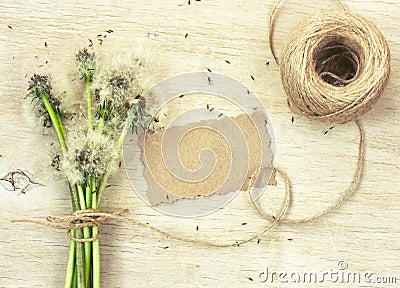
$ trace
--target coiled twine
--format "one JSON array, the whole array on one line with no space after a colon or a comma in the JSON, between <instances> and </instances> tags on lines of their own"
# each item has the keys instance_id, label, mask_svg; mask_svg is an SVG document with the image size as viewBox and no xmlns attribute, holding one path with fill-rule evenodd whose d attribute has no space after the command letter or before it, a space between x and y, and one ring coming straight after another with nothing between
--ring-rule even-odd
<instances>
[{"instance_id":1,"label":"coiled twine","mask_svg":"<svg viewBox=\"0 0 400 288\"><path fill-rule=\"evenodd\" d=\"M289 107L295 112L311 119L327 122L333 122L344 123L358 118L369 110L377 102L387 85L390 73L390 52L387 42L381 33L373 23L359 15L346 11L322 13L321 14L299 25L291 34L286 43L280 65L282 83L287 94Z\"/></svg>"}]
</instances>

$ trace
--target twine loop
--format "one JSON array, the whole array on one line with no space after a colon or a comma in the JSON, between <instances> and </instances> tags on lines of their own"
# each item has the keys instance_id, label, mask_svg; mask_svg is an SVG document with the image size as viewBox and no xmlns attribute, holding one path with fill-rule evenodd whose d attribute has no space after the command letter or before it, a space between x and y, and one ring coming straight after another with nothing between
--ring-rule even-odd
<instances>
[{"instance_id":1,"label":"twine loop","mask_svg":"<svg viewBox=\"0 0 400 288\"><path fill-rule=\"evenodd\" d=\"M31 219L16 219L11 222L27 222L34 223L40 225L54 228L59 229L63 229L67 230L67 234L68 238L76 242L93 242L101 237L100 229L97 234L90 238L77 238L72 235L73 230L82 228L87 227L99 226L108 219L119 219L123 218L121 215L130 211L128 209L124 209L118 210L112 213L107 213L101 212L96 209L85 209L71 212L71 215L63 217L57 217L47 216L45 222Z\"/></svg>"},{"instance_id":2,"label":"twine loop","mask_svg":"<svg viewBox=\"0 0 400 288\"><path fill-rule=\"evenodd\" d=\"M357 14L347 11L334 11L320 14L301 24L290 34L284 48L282 57L280 61L281 79L288 98L289 107L296 113L314 120L342 123L357 119L372 108L382 94L388 83L390 72L390 52L387 42L382 34L372 22Z\"/></svg>"}]
</instances>

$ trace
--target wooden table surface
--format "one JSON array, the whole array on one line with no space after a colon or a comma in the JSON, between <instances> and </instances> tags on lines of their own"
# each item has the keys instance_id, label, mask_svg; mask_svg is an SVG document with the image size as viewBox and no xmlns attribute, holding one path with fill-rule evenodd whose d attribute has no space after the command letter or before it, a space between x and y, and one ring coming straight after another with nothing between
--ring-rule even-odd
<instances>
[{"instance_id":1,"label":"wooden table surface","mask_svg":"<svg viewBox=\"0 0 400 288\"><path fill-rule=\"evenodd\" d=\"M246 85L261 99L271 119L276 139L276 165L285 170L293 182L294 194L289 216L294 218L315 214L340 196L351 180L357 157L358 130L354 123L335 126L314 122L292 114L287 105L278 70L268 50L268 23L273 1L268 0L194 1L179 0L149 1L57 1L18 1L2 0L0 4L0 168L1 176L20 168L45 186L34 186L24 194L9 190L6 185L0 186L0 287L62 287L69 241L63 231L27 224L10 223L11 219L66 215L70 208L69 192L61 177L50 176L50 138L33 129L25 112L30 102L24 98L27 86L27 76L46 61L61 68L80 47L88 45L91 38L98 45L95 35L106 33L108 37L102 46L124 49L140 46L150 51L159 67L155 73L156 80L187 72L211 70L234 78ZM382 98L372 110L362 117L366 142L365 168L360 189L339 208L321 218L306 224L280 224L257 241L252 241L239 247L215 248L173 240L139 227L115 221L102 226L102 287L358 287L358 284L338 284L328 280L317 284L289 283L270 278L265 284L259 278L261 272L313 272L321 274L325 271L366 272L378 276L396 277L400 284L400 238L399 209L400 122L398 116L400 105L400 37L399 28L400 2L396 0L343 0L348 8L369 18L376 24L388 40L392 58L391 80ZM196 219L182 219L161 214L146 205L134 192L121 168L105 195L104 210L109 211L123 207L129 208L131 216L173 233L192 238L219 241L240 240L256 233L270 222L257 216L243 192L223 209L211 215ZM323 9L338 9L335 1L312 1L286 0L278 10L274 39L278 57L287 35L298 23ZM276 213L281 202L271 200L284 193L284 182L277 176L278 185L267 189L262 198L263 206L268 213ZM362 287L398 287L394 284L361 283ZM338 261L346 261L348 268L339 270Z\"/></svg>"}]
</instances>

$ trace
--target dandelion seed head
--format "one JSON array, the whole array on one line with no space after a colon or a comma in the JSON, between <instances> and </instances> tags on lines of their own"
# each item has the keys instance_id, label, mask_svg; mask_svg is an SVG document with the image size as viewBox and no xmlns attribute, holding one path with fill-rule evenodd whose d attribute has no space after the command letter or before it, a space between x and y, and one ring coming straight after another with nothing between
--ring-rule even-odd
<instances>
[{"instance_id":1,"label":"dandelion seed head","mask_svg":"<svg viewBox=\"0 0 400 288\"><path fill-rule=\"evenodd\" d=\"M61 100L55 96L52 90L52 86L50 82L50 77L39 74L34 74L30 79L28 83L29 85L27 90L28 90L26 97L31 99L31 114L37 119L33 122L41 127L48 128L52 126L52 123L49 115L43 101L43 97L46 97L54 111L63 117L65 113L61 107Z\"/></svg>"},{"instance_id":2,"label":"dandelion seed head","mask_svg":"<svg viewBox=\"0 0 400 288\"><path fill-rule=\"evenodd\" d=\"M99 56L99 66L94 76L93 87L96 92L97 99L99 103L96 113L98 117L102 117L118 129L120 125L114 125L118 123L124 123L129 111L131 107L138 103L141 96L150 86L151 80L151 69L145 58L134 53L115 53L110 57Z\"/></svg>"},{"instance_id":3,"label":"dandelion seed head","mask_svg":"<svg viewBox=\"0 0 400 288\"><path fill-rule=\"evenodd\" d=\"M85 133L74 131L70 136L68 142L68 147L70 147L66 156L62 163L63 170L65 171L70 181L75 184L80 184L90 177L92 177L97 180L101 179L101 178L107 170L115 168L119 157L119 153L113 140L109 136L92 131Z\"/></svg>"},{"instance_id":4,"label":"dandelion seed head","mask_svg":"<svg viewBox=\"0 0 400 288\"><path fill-rule=\"evenodd\" d=\"M31 78L30 77L28 91L36 97L40 97L40 95L44 94L48 96L50 95L51 87L50 81L49 80L49 76L47 76L35 73Z\"/></svg>"},{"instance_id":5,"label":"dandelion seed head","mask_svg":"<svg viewBox=\"0 0 400 288\"><path fill-rule=\"evenodd\" d=\"M78 73L79 71L79 76L86 81L92 81L96 66L97 62L96 54L93 52L89 52L87 48L83 48L75 55L76 59L79 64Z\"/></svg>"}]
</instances>

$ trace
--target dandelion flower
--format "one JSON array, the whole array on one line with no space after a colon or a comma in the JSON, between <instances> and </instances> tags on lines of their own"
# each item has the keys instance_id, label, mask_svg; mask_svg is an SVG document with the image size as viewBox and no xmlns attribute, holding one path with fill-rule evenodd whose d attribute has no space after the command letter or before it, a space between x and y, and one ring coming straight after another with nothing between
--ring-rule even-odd
<instances>
[{"instance_id":1,"label":"dandelion flower","mask_svg":"<svg viewBox=\"0 0 400 288\"><path fill-rule=\"evenodd\" d=\"M49 77L38 74L35 74L30 78L28 90L26 97L31 97L32 109L34 116L38 119L39 123L42 127L48 128L52 126L51 120L47 110L43 102L43 97L46 97L54 111L62 116L66 113L60 108L61 100L52 94L52 87L50 83Z\"/></svg>"},{"instance_id":2,"label":"dandelion flower","mask_svg":"<svg viewBox=\"0 0 400 288\"><path fill-rule=\"evenodd\" d=\"M91 82L92 80L96 65L96 56L94 52L90 52L85 48L81 50L76 54L76 59L79 64L78 70L80 77L86 81Z\"/></svg>"},{"instance_id":3,"label":"dandelion flower","mask_svg":"<svg viewBox=\"0 0 400 288\"><path fill-rule=\"evenodd\" d=\"M86 179L94 178L99 181L107 170L115 168L119 154L114 141L104 134L100 134L94 131L90 131L87 133L77 133L69 136L68 144L69 150L62 164L62 166L70 182L74 184L83 184Z\"/></svg>"},{"instance_id":4,"label":"dandelion flower","mask_svg":"<svg viewBox=\"0 0 400 288\"><path fill-rule=\"evenodd\" d=\"M109 58L101 60L102 65L97 69L92 87L96 92L97 101L99 102L96 113L97 116L111 123L122 123L126 118L130 109L142 99L141 95L149 88L149 82L150 70L146 62L142 58L130 53L124 54L116 54Z\"/></svg>"}]
</instances>

